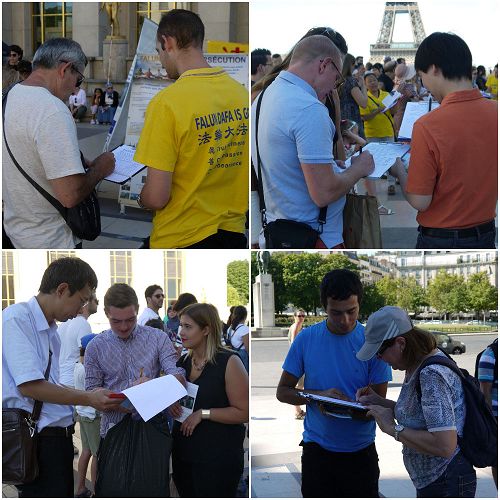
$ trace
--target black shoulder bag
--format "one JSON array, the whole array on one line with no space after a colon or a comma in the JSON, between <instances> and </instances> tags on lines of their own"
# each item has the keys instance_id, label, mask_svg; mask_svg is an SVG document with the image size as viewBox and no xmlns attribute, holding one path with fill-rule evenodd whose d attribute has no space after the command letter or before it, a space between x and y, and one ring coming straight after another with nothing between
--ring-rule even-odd
<instances>
[{"instance_id":1,"label":"black shoulder bag","mask_svg":"<svg viewBox=\"0 0 500 500\"><path fill-rule=\"evenodd\" d=\"M32 185L48 202L52 204L61 215L75 236L81 239L92 241L96 239L101 233L101 225L99 201L95 190L93 190L87 198L74 207L68 208L64 207L60 202L46 191L31 178L19 164L11 151L6 138L5 128L5 112L8 94L8 91L3 97L2 104L3 136L7 150L14 164L22 174ZM87 169L83 155L80 151L81 162L85 170Z\"/></svg>"},{"instance_id":2,"label":"black shoulder bag","mask_svg":"<svg viewBox=\"0 0 500 500\"><path fill-rule=\"evenodd\" d=\"M317 241L323 230L323 226L326 222L327 207L320 208L318 219L318 230L312 228L309 224L286 219L278 219L269 223L267 221L262 178L260 154L258 144L258 129L260 110L264 89L260 94L257 101L256 114L255 143L256 142L258 180L257 184L262 224L267 249L290 249L315 248Z\"/></svg>"},{"instance_id":3,"label":"black shoulder bag","mask_svg":"<svg viewBox=\"0 0 500 500\"><path fill-rule=\"evenodd\" d=\"M31 413L19 408L2 408L2 482L6 484L17 485L28 483L34 481L38 476L39 472L37 451L38 437L37 426L43 404L42 401L35 400L33 410ZM49 361L44 376L45 380L48 380L50 371L52 353L49 348Z\"/></svg>"}]
</instances>

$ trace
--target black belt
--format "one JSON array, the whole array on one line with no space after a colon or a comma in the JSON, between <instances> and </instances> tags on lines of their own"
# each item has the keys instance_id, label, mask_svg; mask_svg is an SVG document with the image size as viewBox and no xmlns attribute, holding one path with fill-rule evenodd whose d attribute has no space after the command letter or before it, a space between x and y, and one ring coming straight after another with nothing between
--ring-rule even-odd
<instances>
[{"instance_id":1,"label":"black belt","mask_svg":"<svg viewBox=\"0 0 500 500\"><path fill-rule=\"evenodd\" d=\"M74 423L70 426L66 427L46 427L40 431L39 436L50 437L68 437L75 433Z\"/></svg>"},{"instance_id":2,"label":"black belt","mask_svg":"<svg viewBox=\"0 0 500 500\"><path fill-rule=\"evenodd\" d=\"M478 236L495 230L495 225L494 220L485 223L477 226L466 228L459 229L431 228L419 226L419 230L423 235L432 237L443 238L448 238L453 237L464 238Z\"/></svg>"}]
</instances>

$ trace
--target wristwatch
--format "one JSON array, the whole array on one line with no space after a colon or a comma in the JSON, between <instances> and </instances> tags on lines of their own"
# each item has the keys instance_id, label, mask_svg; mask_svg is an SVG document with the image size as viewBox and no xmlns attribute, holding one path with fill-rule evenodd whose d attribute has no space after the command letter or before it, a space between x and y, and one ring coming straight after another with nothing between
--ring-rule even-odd
<instances>
[{"instance_id":1,"label":"wristwatch","mask_svg":"<svg viewBox=\"0 0 500 500\"><path fill-rule=\"evenodd\" d=\"M209 409L202 409L202 420L210 420L210 416L211 410Z\"/></svg>"},{"instance_id":2,"label":"wristwatch","mask_svg":"<svg viewBox=\"0 0 500 500\"><path fill-rule=\"evenodd\" d=\"M395 434L394 437L396 441L399 441L399 434L406 428L401 424L396 424L394 427Z\"/></svg>"}]
</instances>

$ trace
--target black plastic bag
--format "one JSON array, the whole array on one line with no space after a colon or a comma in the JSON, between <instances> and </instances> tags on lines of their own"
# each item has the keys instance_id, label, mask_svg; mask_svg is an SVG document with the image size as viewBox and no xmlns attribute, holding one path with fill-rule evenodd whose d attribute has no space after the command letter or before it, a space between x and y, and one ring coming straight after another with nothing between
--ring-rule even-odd
<instances>
[{"instance_id":1,"label":"black plastic bag","mask_svg":"<svg viewBox=\"0 0 500 500\"><path fill-rule=\"evenodd\" d=\"M166 417L162 414L158 414L147 422L133 419L129 414L120 423L110 429L101 444L98 451L98 468L96 486L96 497L170 497L169 481L170 483L169 463L172 447L172 438L169 431Z\"/></svg>"}]
</instances>

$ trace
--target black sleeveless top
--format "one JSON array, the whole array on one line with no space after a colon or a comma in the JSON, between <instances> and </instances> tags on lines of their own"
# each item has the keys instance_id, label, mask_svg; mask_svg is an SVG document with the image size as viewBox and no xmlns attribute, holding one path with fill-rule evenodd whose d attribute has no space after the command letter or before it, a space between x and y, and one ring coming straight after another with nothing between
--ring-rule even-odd
<instances>
[{"instance_id":1,"label":"black sleeveless top","mask_svg":"<svg viewBox=\"0 0 500 500\"><path fill-rule=\"evenodd\" d=\"M245 428L243 424L224 424L203 419L194 430L191 436L185 437L180 430L181 422L174 421L173 433L174 441L173 447L175 452L183 461L202 462L210 461L231 453L234 457L234 453L243 452L243 443L245 435ZM193 410L229 407L229 403L225 388L225 375L228 359L236 354L224 350L217 353L214 364L208 362L199 376L193 383L189 378L191 371L191 358L187 355L182 356L177 363L177 366L184 368L186 372L186 377L188 381L199 386L195 403Z\"/></svg>"}]
</instances>

